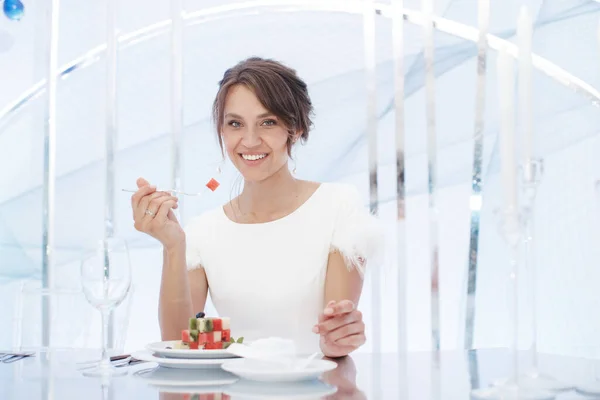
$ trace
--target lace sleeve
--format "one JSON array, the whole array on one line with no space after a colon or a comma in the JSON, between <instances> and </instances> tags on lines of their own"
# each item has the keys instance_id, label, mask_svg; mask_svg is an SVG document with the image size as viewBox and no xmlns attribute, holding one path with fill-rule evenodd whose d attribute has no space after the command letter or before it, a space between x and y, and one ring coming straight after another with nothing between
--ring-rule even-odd
<instances>
[{"instance_id":1,"label":"lace sleeve","mask_svg":"<svg viewBox=\"0 0 600 400\"><path fill-rule=\"evenodd\" d=\"M349 269L356 268L363 277L367 263L372 266L382 262L384 240L383 233L383 227L379 219L368 211L361 202L358 190L352 186L345 186L340 192L338 212L332 238L330 251L340 253L344 258L346 265Z\"/></svg>"}]
</instances>

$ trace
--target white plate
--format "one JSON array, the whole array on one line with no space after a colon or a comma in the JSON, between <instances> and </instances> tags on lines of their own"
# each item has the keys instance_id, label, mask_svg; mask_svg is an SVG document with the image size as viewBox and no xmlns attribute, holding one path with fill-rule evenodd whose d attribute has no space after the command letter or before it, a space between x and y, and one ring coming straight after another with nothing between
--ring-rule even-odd
<instances>
[{"instance_id":1,"label":"white plate","mask_svg":"<svg viewBox=\"0 0 600 400\"><path fill-rule=\"evenodd\" d=\"M305 381L301 382L273 383L256 382L245 380L239 380L238 382L223 389L223 393L236 398L263 400L272 399L283 400L292 400L324 398L325 396L329 396L337 392L337 388L318 380Z\"/></svg>"},{"instance_id":2,"label":"white plate","mask_svg":"<svg viewBox=\"0 0 600 400\"><path fill-rule=\"evenodd\" d=\"M157 363L160 367L179 369L197 369L216 368L220 368L223 363L231 359L227 358L217 359L209 358L211 359L190 359L174 358L160 357L147 350L136 352L131 355L134 358L144 361Z\"/></svg>"},{"instance_id":3,"label":"white plate","mask_svg":"<svg viewBox=\"0 0 600 400\"><path fill-rule=\"evenodd\" d=\"M181 341L165 341L148 344L145 348L159 356L164 357L184 359L200 359L233 358L238 357L224 350L206 350L200 349L196 350L182 349L175 349L175 344ZM166 348L171 346L171 349Z\"/></svg>"},{"instance_id":4,"label":"white plate","mask_svg":"<svg viewBox=\"0 0 600 400\"><path fill-rule=\"evenodd\" d=\"M195 393L204 392L202 393L223 392L224 388L238 381L238 378L234 375L221 369L189 370L156 367L137 371L133 375L137 378L152 386L159 388L159 390L166 389L170 392L176 391L186 393L194 392Z\"/></svg>"},{"instance_id":5,"label":"white plate","mask_svg":"<svg viewBox=\"0 0 600 400\"><path fill-rule=\"evenodd\" d=\"M319 378L324 373L332 370L337 367L337 363L326 360L314 360L305 368L299 370L285 369L280 366L266 363L250 359L227 360L221 367L225 370L248 380L263 382L294 382L310 380Z\"/></svg>"}]
</instances>

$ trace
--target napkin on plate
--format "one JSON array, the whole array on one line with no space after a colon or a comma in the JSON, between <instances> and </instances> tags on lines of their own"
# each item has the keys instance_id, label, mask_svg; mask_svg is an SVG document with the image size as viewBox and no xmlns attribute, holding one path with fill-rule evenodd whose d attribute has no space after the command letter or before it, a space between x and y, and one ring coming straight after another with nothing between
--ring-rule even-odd
<instances>
[{"instance_id":1,"label":"napkin on plate","mask_svg":"<svg viewBox=\"0 0 600 400\"><path fill-rule=\"evenodd\" d=\"M257 367L271 367L276 364L279 368L294 369L304 361L304 358L298 356L295 344L293 340L274 337L262 339L254 341L249 345L233 343L227 348L228 352L251 361Z\"/></svg>"}]
</instances>

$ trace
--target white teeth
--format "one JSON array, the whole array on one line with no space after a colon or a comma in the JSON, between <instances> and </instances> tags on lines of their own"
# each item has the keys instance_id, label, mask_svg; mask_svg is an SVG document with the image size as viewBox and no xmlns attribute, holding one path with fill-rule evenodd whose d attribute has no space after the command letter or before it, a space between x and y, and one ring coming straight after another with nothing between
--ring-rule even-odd
<instances>
[{"instance_id":1,"label":"white teeth","mask_svg":"<svg viewBox=\"0 0 600 400\"><path fill-rule=\"evenodd\" d=\"M253 161L254 160L258 160L263 158L266 157L267 154L254 155L250 155L242 154L242 156L245 160L249 160Z\"/></svg>"}]
</instances>

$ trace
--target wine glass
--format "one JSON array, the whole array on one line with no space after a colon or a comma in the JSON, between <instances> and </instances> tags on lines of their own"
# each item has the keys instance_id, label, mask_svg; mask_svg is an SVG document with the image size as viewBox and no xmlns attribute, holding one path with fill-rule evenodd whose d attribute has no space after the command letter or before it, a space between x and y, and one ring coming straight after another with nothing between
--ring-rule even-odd
<instances>
[{"instance_id":1,"label":"wine glass","mask_svg":"<svg viewBox=\"0 0 600 400\"><path fill-rule=\"evenodd\" d=\"M544 160L540 158L531 158L522 164L520 171L520 185L522 197L522 204L521 209L523 217L524 234L523 238L524 250L524 275L526 275L527 287L531 309L529 317L532 337L530 353L532 366L519 376L519 381L522 385L532 389L537 389L555 392L566 391L572 389L573 385L562 382L554 377L540 372L538 359L537 340L537 279L535 259L536 254L535 245L535 211L537 192L542 180L544 169Z\"/></svg>"},{"instance_id":2,"label":"wine glass","mask_svg":"<svg viewBox=\"0 0 600 400\"><path fill-rule=\"evenodd\" d=\"M85 376L101 377L120 376L128 374L125 370L119 370L112 366L107 352L108 346L108 336L109 318L111 311L119 305L126 298L131 286L131 269L127 243L123 239L113 238L107 238L100 241L94 249L84 253L81 264L81 276L83 291L88 302L100 311L102 316L102 358L97 367L92 370L83 372Z\"/></svg>"},{"instance_id":3,"label":"wine glass","mask_svg":"<svg viewBox=\"0 0 600 400\"><path fill-rule=\"evenodd\" d=\"M521 278L521 273L519 253L519 248L523 237L522 220L522 214L516 208L506 208L495 211L501 235L509 249L509 311L511 338L510 352L511 364L511 373L509 377L497 382L494 387L471 390L471 398L483 400L553 400L556 396L555 392L524 386L519 373L518 346L517 347L519 330L518 321L519 302L518 289L518 282Z\"/></svg>"}]
</instances>

